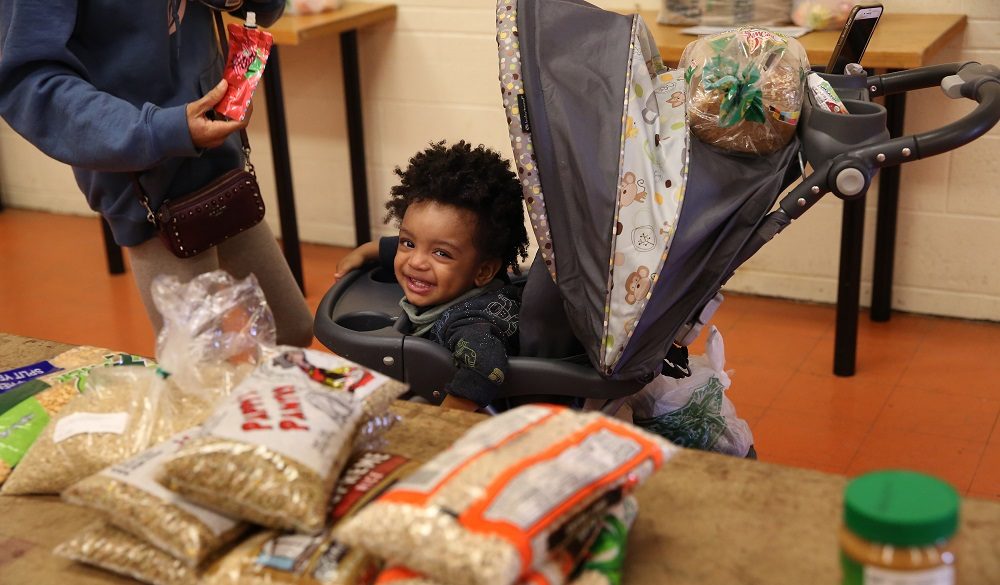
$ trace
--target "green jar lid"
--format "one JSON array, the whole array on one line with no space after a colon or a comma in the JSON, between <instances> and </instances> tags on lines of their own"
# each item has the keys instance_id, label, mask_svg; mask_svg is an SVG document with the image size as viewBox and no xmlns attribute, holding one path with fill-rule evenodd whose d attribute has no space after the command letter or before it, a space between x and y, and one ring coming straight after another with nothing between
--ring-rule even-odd
<instances>
[{"instance_id":1,"label":"green jar lid","mask_svg":"<svg viewBox=\"0 0 1000 585\"><path fill-rule=\"evenodd\" d=\"M871 472L852 480L846 488L844 500L844 523L848 530L868 541L899 546L926 546L948 539L957 531L960 500L955 490L948 484L931 476L915 472L899 470Z\"/></svg>"}]
</instances>

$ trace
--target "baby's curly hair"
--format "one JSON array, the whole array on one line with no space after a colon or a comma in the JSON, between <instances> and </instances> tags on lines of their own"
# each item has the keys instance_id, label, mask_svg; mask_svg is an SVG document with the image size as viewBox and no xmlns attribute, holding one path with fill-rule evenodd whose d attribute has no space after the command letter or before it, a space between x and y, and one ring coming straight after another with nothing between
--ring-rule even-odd
<instances>
[{"instance_id":1,"label":"baby's curly hair","mask_svg":"<svg viewBox=\"0 0 1000 585\"><path fill-rule=\"evenodd\" d=\"M400 179L400 184L391 188L385 221L395 220L400 223L409 205L417 202L430 201L472 211L478 217L475 242L478 252L485 258L500 258L502 273L509 267L519 275L518 259L526 260L528 239L524 224L521 187L515 174L509 169L508 164L498 153L482 145L474 148L464 140L447 147L443 140L412 156L405 171L396 166L394 172Z\"/></svg>"}]
</instances>

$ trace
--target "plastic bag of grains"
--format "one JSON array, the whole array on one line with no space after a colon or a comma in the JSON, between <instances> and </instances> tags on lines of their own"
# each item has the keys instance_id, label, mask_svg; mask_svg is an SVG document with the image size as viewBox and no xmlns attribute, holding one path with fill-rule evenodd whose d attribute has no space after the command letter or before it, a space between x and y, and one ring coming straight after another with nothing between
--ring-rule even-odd
<instances>
[{"instance_id":1,"label":"plastic bag of grains","mask_svg":"<svg viewBox=\"0 0 1000 585\"><path fill-rule=\"evenodd\" d=\"M318 536L266 531L247 539L208 570L202 579L202 585L370 585L382 564L377 558L356 547L349 547L337 541L331 534L332 526L355 513L399 478L411 472L416 467L415 463L403 457L379 452L365 452L354 460L341 476L330 502L327 528Z\"/></svg>"},{"instance_id":2,"label":"plastic bag of grains","mask_svg":"<svg viewBox=\"0 0 1000 585\"><path fill-rule=\"evenodd\" d=\"M556 406L531 405L514 409L476 425L449 449L444 451L337 529L337 536L346 543L364 548L394 564L405 566L438 581L455 585L509 585L543 567L560 545L570 521L629 492L678 450L664 439L598 413L580 413Z\"/></svg>"},{"instance_id":3,"label":"plastic bag of grains","mask_svg":"<svg viewBox=\"0 0 1000 585\"><path fill-rule=\"evenodd\" d=\"M102 512L110 523L134 536L146 541L193 567L222 546L236 539L247 528L245 524L187 502L155 481L154 477L163 461L201 433L200 427L183 432L127 460L112 466L71 486L61 494L65 501Z\"/></svg>"},{"instance_id":4,"label":"plastic bag of grains","mask_svg":"<svg viewBox=\"0 0 1000 585\"><path fill-rule=\"evenodd\" d=\"M0 373L0 385L4 379L9 383L21 380L28 380L10 388L0 396L0 485L4 482L49 422L63 407L84 390L90 371L95 368L128 365L156 365L150 360L137 356L89 346L81 346L67 351L51 359L18 369Z\"/></svg>"},{"instance_id":5,"label":"plastic bag of grains","mask_svg":"<svg viewBox=\"0 0 1000 585\"><path fill-rule=\"evenodd\" d=\"M621 575L624 562L624 551L629 529L634 521L637 511L637 504L634 496L629 495L606 511L603 518L595 523L580 515L570 523L586 529L578 533L584 537L574 541L571 546L562 548L556 555L551 555L541 567L518 579L518 585L560 585L568 581L571 585L621 585ZM385 569L375 581L375 585L441 585L440 583L402 566L392 566Z\"/></svg>"},{"instance_id":6,"label":"plastic bag of grains","mask_svg":"<svg viewBox=\"0 0 1000 585\"><path fill-rule=\"evenodd\" d=\"M387 409L389 404L407 389L405 385L332 354L286 347L267 359L222 402L204 425L205 433L164 462L157 480L191 501L231 516L272 528L316 534L325 526L326 506L338 476L350 454L357 430Z\"/></svg>"},{"instance_id":7,"label":"plastic bag of grains","mask_svg":"<svg viewBox=\"0 0 1000 585\"><path fill-rule=\"evenodd\" d=\"M35 493L57 493L74 483L140 451L150 444L160 411L162 392L161 380L154 368L132 367L92 369L87 382L87 391L68 403L44 429L3 485L2 493L9 495Z\"/></svg>"},{"instance_id":8,"label":"plastic bag of grains","mask_svg":"<svg viewBox=\"0 0 1000 585\"><path fill-rule=\"evenodd\" d=\"M198 571L180 560L136 537L111 525L100 522L88 527L68 541L57 546L53 551L55 555L130 577L152 585L198 585Z\"/></svg>"}]
</instances>

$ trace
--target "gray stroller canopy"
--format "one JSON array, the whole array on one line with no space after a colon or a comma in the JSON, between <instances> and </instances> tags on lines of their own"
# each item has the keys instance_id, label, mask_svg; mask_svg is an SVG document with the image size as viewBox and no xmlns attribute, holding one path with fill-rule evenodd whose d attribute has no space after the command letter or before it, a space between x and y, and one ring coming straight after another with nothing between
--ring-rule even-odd
<instances>
[{"instance_id":1,"label":"gray stroller canopy","mask_svg":"<svg viewBox=\"0 0 1000 585\"><path fill-rule=\"evenodd\" d=\"M762 157L724 153L699 142L687 132L684 73L664 67L653 40L640 17L610 13L580 0L498 0L497 27L501 88L516 165L540 255L529 278L551 278L556 284L572 332L585 348L588 358L604 377L623 380L647 380L659 373L665 352L698 318L736 266L760 246L750 241L762 218L774 204L799 145L796 139L779 151Z\"/></svg>"}]
</instances>

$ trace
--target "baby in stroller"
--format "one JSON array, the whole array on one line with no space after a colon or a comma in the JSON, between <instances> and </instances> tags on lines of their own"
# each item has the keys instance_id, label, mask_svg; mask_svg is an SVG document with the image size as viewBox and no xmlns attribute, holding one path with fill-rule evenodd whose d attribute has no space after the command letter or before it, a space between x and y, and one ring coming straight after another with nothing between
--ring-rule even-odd
<instances>
[{"instance_id":1,"label":"baby in stroller","mask_svg":"<svg viewBox=\"0 0 1000 585\"><path fill-rule=\"evenodd\" d=\"M366 263L377 260L394 274L405 295L399 302L408 323L403 333L425 337L449 349L459 369L445 388L443 406L472 411L492 403L508 372L508 354L518 353L519 289L509 283L508 269L519 275L518 259L526 259L528 240L524 223L521 186L506 162L497 152L461 141L448 147L443 140L412 156L406 169L395 168L401 183L391 189L386 220L397 220L400 235L366 243L350 252L337 264L336 280Z\"/></svg>"}]
</instances>

